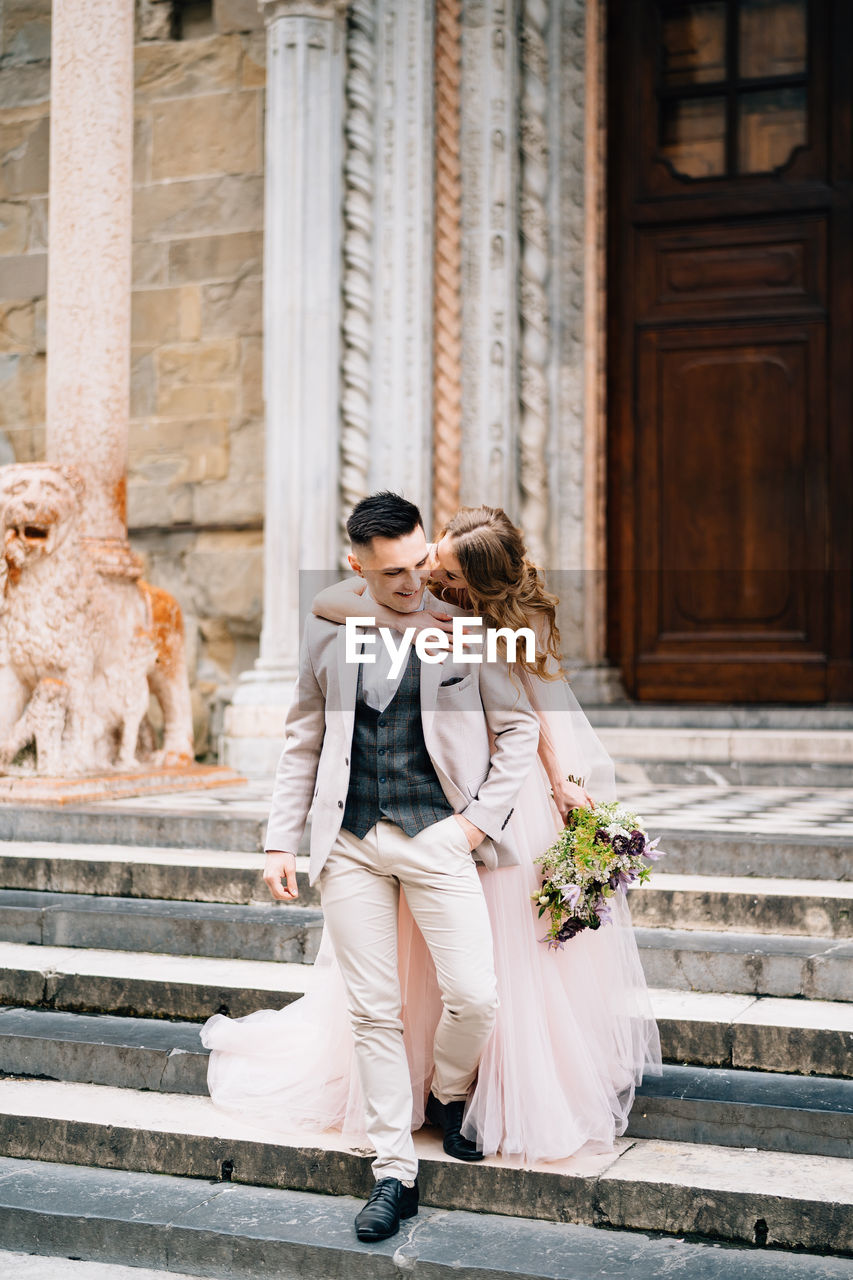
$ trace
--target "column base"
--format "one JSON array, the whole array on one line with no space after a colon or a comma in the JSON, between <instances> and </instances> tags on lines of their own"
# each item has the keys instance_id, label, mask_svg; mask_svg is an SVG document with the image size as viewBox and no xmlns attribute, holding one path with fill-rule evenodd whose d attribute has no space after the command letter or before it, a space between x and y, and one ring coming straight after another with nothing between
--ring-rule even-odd
<instances>
[{"instance_id":1,"label":"column base","mask_svg":"<svg viewBox=\"0 0 853 1280\"><path fill-rule=\"evenodd\" d=\"M589 663L582 660L565 659L564 665L571 687L581 705L606 705L628 701L619 669L607 663Z\"/></svg>"},{"instance_id":2,"label":"column base","mask_svg":"<svg viewBox=\"0 0 853 1280\"><path fill-rule=\"evenodd\" d=\"M223 733L220 737L218 754L220 763L250 778L268 778L273 776L284 744L284 725L293 697L296 672L281 668L267 669L257 667L240 677L232 702L225 710Z\"/></svg>"}]
</instances>

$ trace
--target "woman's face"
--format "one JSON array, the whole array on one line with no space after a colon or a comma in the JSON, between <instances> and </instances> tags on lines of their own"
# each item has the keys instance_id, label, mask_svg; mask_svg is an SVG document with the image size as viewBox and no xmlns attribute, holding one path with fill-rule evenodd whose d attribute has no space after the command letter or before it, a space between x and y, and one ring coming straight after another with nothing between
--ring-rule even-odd
<instances>
[{"instance_id":1,"label":"woman's face","mask_svg":"<svg viewBox=\"0 0 853 1280\"><path fill-rule=\"evenodd\" d=\"M458 589L467 587L458 559L455 554L452 541L449 535L445 535L433 548L431 568L431 577L443 586Z\"/></svg>"}]
</instances>

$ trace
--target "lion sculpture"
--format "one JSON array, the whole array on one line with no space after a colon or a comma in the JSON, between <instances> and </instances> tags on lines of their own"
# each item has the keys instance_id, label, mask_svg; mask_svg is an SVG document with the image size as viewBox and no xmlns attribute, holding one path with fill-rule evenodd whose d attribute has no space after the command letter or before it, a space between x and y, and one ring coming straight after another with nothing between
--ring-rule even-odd
<instances>
[{"instance_id":1,"label":"lion sculpture","mask_svg":"<svg viewBox=\"0 0 853 1280\"><path fill-rule=\"evenodd\" d=\"M67 776L136 768L144 756L151 764L186 765L193 760L192 714L186 666L182 615L175 599L141 580L101 574L79 528L84 482L73 467L44 464L14 464L0 468L0 535L3 545L0 574L0 768L7 769L21 750L34 743L39 775ZM152 692L162 707L165 734L162 751L156 753L147 711Z\"/></svg>"}]
</instances>

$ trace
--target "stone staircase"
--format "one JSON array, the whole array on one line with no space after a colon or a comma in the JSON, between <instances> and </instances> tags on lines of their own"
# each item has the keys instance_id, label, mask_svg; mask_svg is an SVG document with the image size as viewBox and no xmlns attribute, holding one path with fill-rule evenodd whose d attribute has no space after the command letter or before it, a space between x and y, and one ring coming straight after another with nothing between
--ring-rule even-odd
<instances>
[{"instance_id":1,"label":"stone staircase","mask_svg":"<svg viewBox=\"0 0 853 1280\"><path fill-rule=\"evenodd\" d=\"M751 706L642 704L586 705L587 714L616 763L617 779L628 784L687 784L705 781L717 785L835 787L849 787L853 765L853 705L802 706L758 705Z\"/></svg>"},{"instance_id":2,"label":"stone staircase","mask_svg":"<svg viewBox=\"0 0 853 1280\"><path fill-rule=\"evenodd\" d=\"M835 805L777 793L763 832L745 790L716 789L715 808L703 793L677 786L630 796L669 854L647 886L633 892L632 908L664 1046L665 1075L644 1083L617 1151L526 1170L499 1158L471 1167L448 1160L430 1129L417 1135L425 1209L401 1235L378 1250L357 1245L350 1227L356 1201L370 1190L369 1157L331 1133L288 1137L282 1124L266 1132L212 1108L198 1025L217 1009L238 1016L260 1007L279 1007L309 988L322 920L301 861L299 905L273 905L261 880L264 792L95 806L66 812L0 807L0 1238L6 1248L209 1276L492 1275L572 1277L578 1275L853 1277L853 926L853 834L839 833L853 813L853 796L833 788Z\"/></svg>"}]
</instances>

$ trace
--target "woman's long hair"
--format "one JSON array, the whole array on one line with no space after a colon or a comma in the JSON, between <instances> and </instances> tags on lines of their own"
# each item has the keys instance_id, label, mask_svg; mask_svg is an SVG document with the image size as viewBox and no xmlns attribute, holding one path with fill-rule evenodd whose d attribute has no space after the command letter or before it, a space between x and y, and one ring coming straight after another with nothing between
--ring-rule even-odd
<instances>
[{"instance_id":1,"label":"woman's long hair","mask_svg":"<svg viewBox=\"0 0 853 1280\"><path fill-rule=\"evenodd\" d=\"M545 588L540 571L528 557L522 534L502 509L485 506L460 508L438 537L449 536L464 577L471 609L484 619L484 625L515 630L532 626L537 637L535 660L531 662L524 657L525 647L520 644L515 665L542 679L560 679L560 636L556 621L558 598ZM506 641L501 636L497 647L506 656ZM557 671L547 669L549 656L556 660ZM445 599L454 599L452 590L444 590Z\"/></svg>"}]
</instances>

